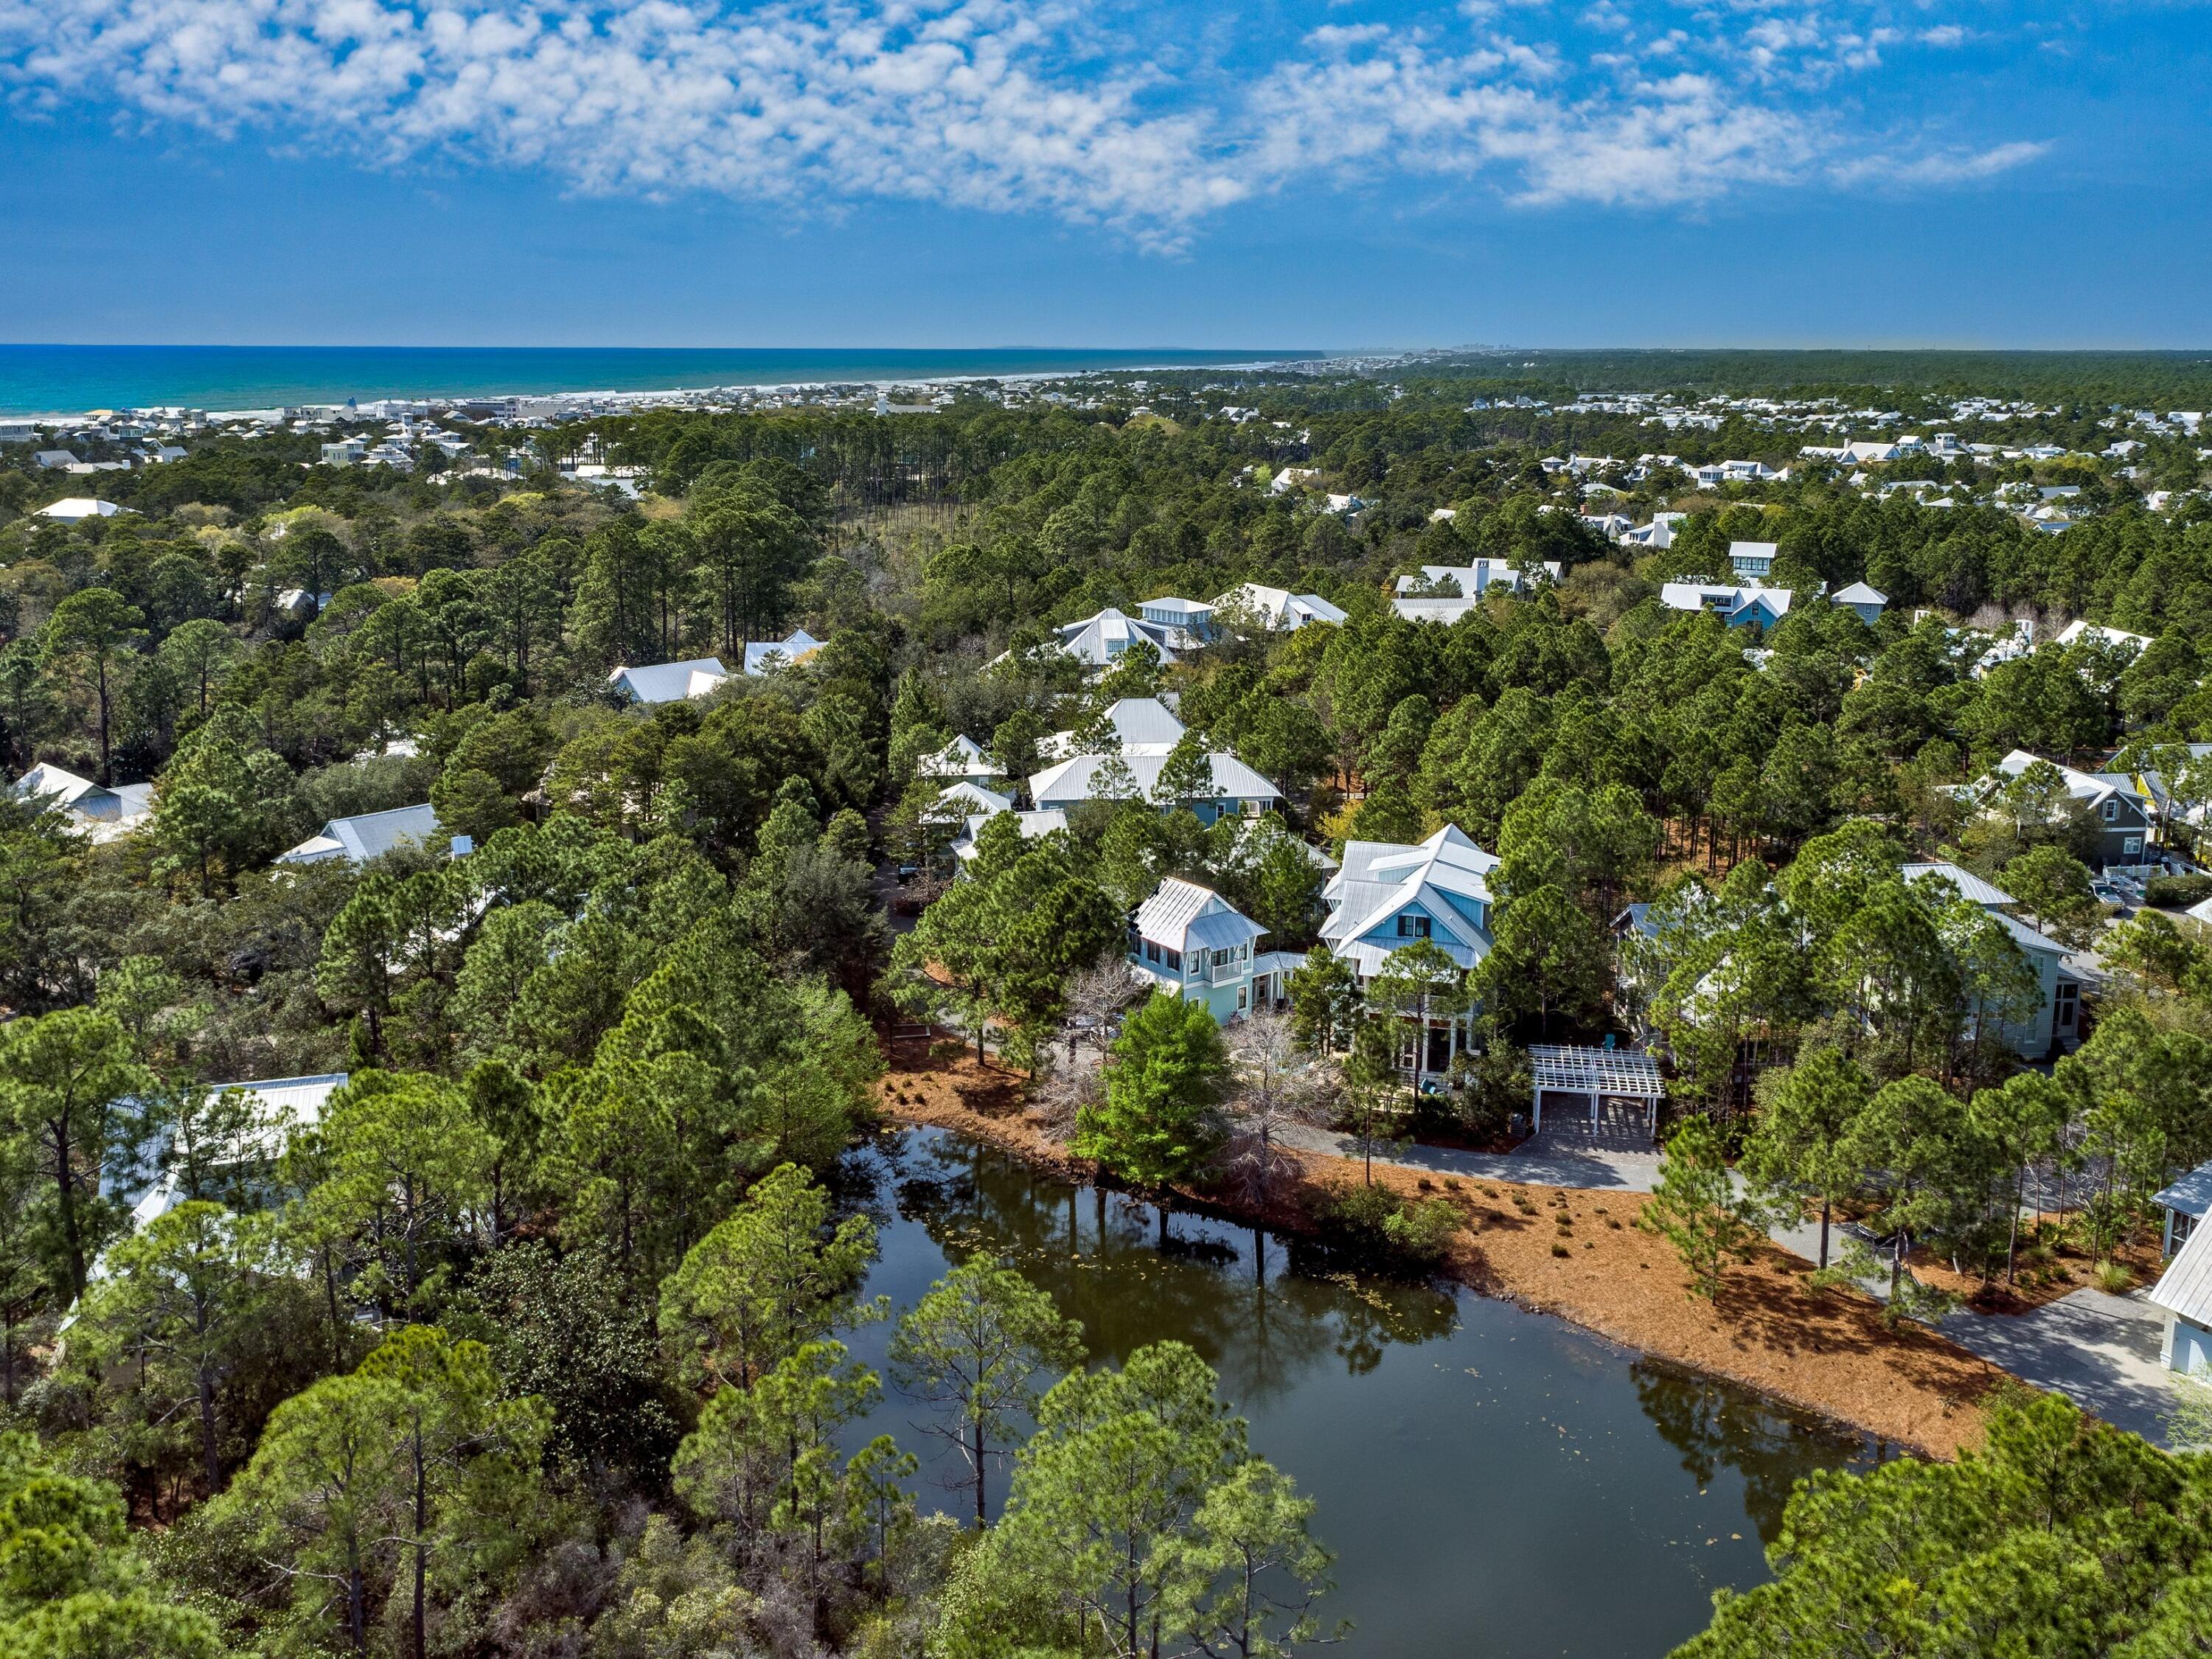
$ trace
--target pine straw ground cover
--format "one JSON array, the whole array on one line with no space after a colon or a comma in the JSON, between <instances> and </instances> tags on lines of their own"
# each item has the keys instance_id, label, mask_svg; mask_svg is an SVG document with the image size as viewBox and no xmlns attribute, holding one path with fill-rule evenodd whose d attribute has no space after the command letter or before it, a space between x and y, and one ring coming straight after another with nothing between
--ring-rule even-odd
<instances>
[{"instance_id":1,"label":"pine straw ground cover","mask_svg":"<svg viewBox=\"0 0 2212 1659\"><path fill-rule=\"evenodd\" d=\"M1980 1437L1982 1399L2009 1374L1922 1327L1887 1324L1873 1299L1845 1288L1815 1294L1805 1287L1811 1264L1765 1243L1747 1263L1729 1267L1717 1304L1690 1297L1688 1275L1667 1243L1635 1225L1646 1195L1441 1177L1377 1165L1374 1177L1409 1198L1447 1199L1466 1217L1445 1266L1471 1289L1567 1318L1638 1350L1728 1377L1874 1435L1893 1447L1948 1458ZM1096 1175L1025 1111L1023 1079L939 1045L899 1044L880 1089L888 1119L951 1129L999 1147L1073 1180ZM1280 1195L1264 1209L1231 1191L1185 1194L1203 1208L1285 1231L1310 1230L1310 1201L1329 1185L1362 1180L1358 1162L1312 1153L1281 1152Z\"/></svg>"}]
</instances>

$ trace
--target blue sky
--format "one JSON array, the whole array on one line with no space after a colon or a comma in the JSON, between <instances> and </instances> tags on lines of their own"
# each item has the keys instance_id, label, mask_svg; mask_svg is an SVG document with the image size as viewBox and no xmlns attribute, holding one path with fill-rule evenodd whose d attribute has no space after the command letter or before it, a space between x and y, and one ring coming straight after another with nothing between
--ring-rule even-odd
<instances>
[{"instance_id":1,"label":"blue sky","mask_svg":"<svg viewBox=\"0 0 2212 1659\"><path fill-rule=\"evenodd\" d=\"M1133 3L1132 0L793 0L747 6L698 0L0 0L0 268L15 340L465 344L1305 346L1885 343L2212 346L2212 5L2197 3L2026 5L2002 0L1672 3Z\"/></svg>"}]
</instances>

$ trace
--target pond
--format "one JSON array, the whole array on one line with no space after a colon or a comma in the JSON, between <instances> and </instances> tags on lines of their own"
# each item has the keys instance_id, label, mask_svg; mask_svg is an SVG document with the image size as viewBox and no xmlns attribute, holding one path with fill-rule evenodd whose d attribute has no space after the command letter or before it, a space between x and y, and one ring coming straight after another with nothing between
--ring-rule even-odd
<instances>
[{"instance_id":1,"label":"pond","mask_svg":"<svg viewBox=\"0 0 2212 1659\"><path fill-rule=\"evenodd\" d=\"M850 1188L881 1226L881 1255L867 1286L903 1311L956 1261L983 1250L1016 1267L1083 1324L1092 1359L1119 1362L1138 1346L1170 1337L1188 1343L1220 1372L1222 1394L1249 1422L1251 1443L1318 1501L1315 1530L1337 1557L1326 1613L1356 1625L1340 1653L1420 1659L1426 1656L1659 1655L1705 1626L1715 1588L1753 1586L1769 1577L1762 1552L1795 1479L1816 1468L1874 1461L1881 1449L1731 1384L1647 1358L1558 1320L1466 1291L1350 1275L1304 1245L1188 1212L1161 1213L1127 1195L1054 1180L994 1150L943 1131L908 1130L884 1136L848 1160ZM923 1457L924 1501L963 1514L955 1455L933 1467L918 1407L892 1393L852 1437L889 1432ZM856 1357L883 1372L890 1326L878 1323L848 1337Z\"/></svg>"}]
</instances>

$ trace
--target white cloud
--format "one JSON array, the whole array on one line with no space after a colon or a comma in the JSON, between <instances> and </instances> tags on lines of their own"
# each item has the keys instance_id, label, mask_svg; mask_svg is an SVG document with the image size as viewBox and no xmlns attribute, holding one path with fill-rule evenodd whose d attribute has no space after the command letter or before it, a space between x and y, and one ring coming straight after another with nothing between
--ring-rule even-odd
<instances>
[{"instance_id":1,"label":"white cloud","mask_svg":"<svg viewBox=\"0 0 2212 1659\"><path fill-rule=\"evenodd\" d=\"M1664 28L1605 0L1589 11L1603 40L1510 38L1505 25L1551 21L1519 0L1466 0L1432 32L1370 23L1322 28L1204 80L1176 79L1145 46L1091 31L1073 0L771 0L742 8L721 0L0 0L0 79L21 103L98 100L212 131L347 148L382 166L434 154L550 173L580 191L665 196L708 191L805 215L891 198L1055 216L1110 226L1144 246L1174 249L1220 208L1319 177L1363 179L1395 171L1471 179L1522 204L1691 204L1753 185L1902 182L1932 186L1990 177L2040 152L2018 143L1974 151L1873 153L1803 89L1875 68L1905 36L1875 19L1779 4L1671 8ZM1948 45L1934 25L1918 40Z\"/></svg>"}]
</instances>

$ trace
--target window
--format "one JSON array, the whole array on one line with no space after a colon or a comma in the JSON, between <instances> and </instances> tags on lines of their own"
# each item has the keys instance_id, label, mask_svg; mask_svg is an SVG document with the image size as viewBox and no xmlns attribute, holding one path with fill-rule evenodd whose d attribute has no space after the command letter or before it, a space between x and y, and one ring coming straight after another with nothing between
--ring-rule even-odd
<instances>
[{"instance_id":1,"label":"window","mask_svg":"<svg viewBox=\"0 0 2212 1659\"><path fill-rule=\"evenodd\" d=\"M2124 839L2124 848L2126 854L2140 856L2142 848L2142 836L2131 836Z\"/></svg>"},{"instance_id":2,"label":"window","mask_svg":"<svg viewBox=\"0 0 2212 1659\"><path fill-rule=\"evenodd\" d=\"M2118 802L2113 799L2107 799L2103 804L2102 815L2105 821L2108 823L2117 823L2118 813Z\"/></svg>"},{"instance_id":3,"label":"window","mask_svg":"<svg viewBox=\"0 0 2212 1659\"><path fill-rule=\"evenodd\" d=\"M2054 1002L2054 1027L2060 1032L2071 1031L2075 1024L2078 1004L2078 988L2073 981L2062 981L2055 988Z\"/></svg>"},{"instance_id":4,"label":"window","mask_svg":"<svg viewBox=\"0 0 2212 1659\"><path fill-rule=\"evenodd\" d=\"M1182 966L1182 956L1181 951L1172 948L1168 948L1164 951L1164 963L1169 969L1179 971Z\"/></svg>"},{"instance_id":5,"label":"window","mask_svg":"<svg viewBox=\"0 0 2212 1659\"><path fill-rule=\"evenodd\" d=\"M1237 1006L1240 1012L1247 1010L1249 1004L1249 990L1245 988L1238 988Z\"/></svg>"},{"instance_id":6,"label":"window","mask_svg":"<svg viewBox=\"0 0 2212 1659\"><path fill-rule=\"evenodd\" d=\"M1431 937L1431 919L1425 916L1401 915L1396 920L1397 933L1400 938L1425 939Z\"/></svg>"},{"instance_id":7,"label":"window","mask_svg":"<svg viewBox=\"0 0 2212 1659\"><path fill-rule=\"evenodd\" d=\"M1158 942L1146 939L1144 943L1144 953L1146 960L1158 964L1162 959L1162 948Z\"/></svg>"}]
</instances>

